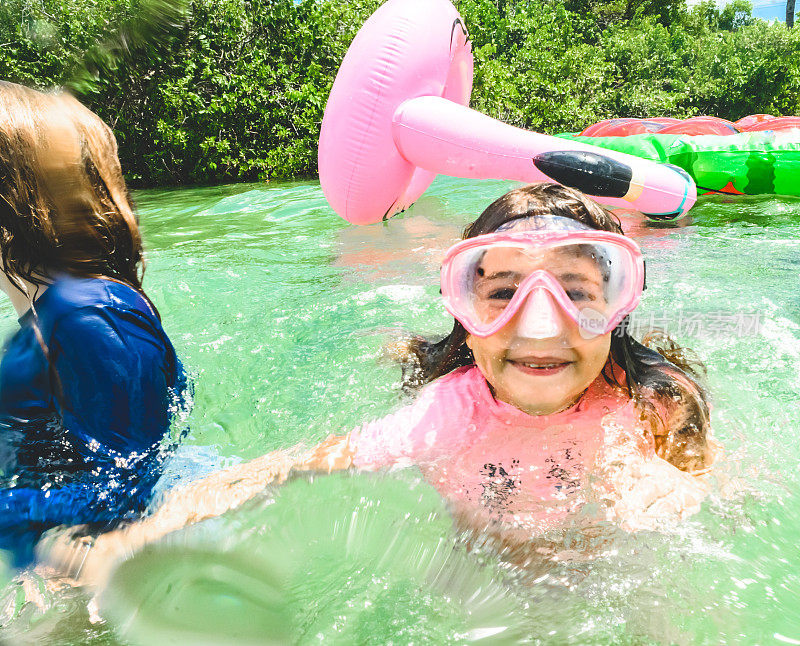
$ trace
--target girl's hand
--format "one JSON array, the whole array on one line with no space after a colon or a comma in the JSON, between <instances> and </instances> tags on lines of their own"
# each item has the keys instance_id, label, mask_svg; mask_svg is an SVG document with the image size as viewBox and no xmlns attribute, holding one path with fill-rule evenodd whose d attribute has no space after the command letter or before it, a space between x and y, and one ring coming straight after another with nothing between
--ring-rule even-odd
<instances>
[{"instance_id":1,"label":"girl's hand","mask_svg":"<svg viewBox=\"0 0 800 646\"><path fill-rule=\"evenodd\" d=\"M661 458L655 457L626 465L617 475L615 485L619 497L614 506L614 513L624 529L631 531L658 528L666 523L676 522L699 511L702 502L708 494L710 487L705 481L680 470Z\"/></svg>"}]
</instances>

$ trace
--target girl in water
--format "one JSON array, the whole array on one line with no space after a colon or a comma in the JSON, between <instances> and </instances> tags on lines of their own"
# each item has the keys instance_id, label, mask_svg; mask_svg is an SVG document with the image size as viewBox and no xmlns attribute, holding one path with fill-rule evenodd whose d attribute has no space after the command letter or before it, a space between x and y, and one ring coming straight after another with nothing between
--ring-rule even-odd
<instances>
[{"instance_id":1,"label":"girl in water","mask_svg":"<svg viewBox=\"0 0 800 646\"><path fill-rule=\"evenodd\" d=\"M294 471L370 470L414 464L450 504L459 523L499 537L505 545L520 546L588 508L597 509L601 520L615 521L630 529L657 526L662 520L679 518L697 509L707 490L701 478L714 458L706 396L685 363L645 347L630 336L626 324L644 289L644 264L638 246L624 236L613 216L578 192L552 183L515 189L491 204L447 253L442 265L441 288L445 306L455 317L452 333L438 343L416 338L396 352L403 365L405 390L420 390L416 400L395 413L343 435L332 437L303 455L276 453L230 468L174 492L154 515L125 529L99 537L89 553L58 549L54 559L86 581L97 580L116 557L180 527L223 513ZM80 574L66 560L83 565Z\"/></svg>"},{"instance_id":2,"label":"girl in water","mask_svg":"<svg viewBox=\"0 0 800 646\"><path fill-rule=\"evenodd\" d=\"M612 215L578 192L555 184L539 184L511 191L493 203L465 232L465 239L447 252L441 270L441 290L446 308L455 318L452 333L436 344L417 337L400 352L406 390L422 389L416 401L390 416L365 425L345 436L329 439L303 460L303 468L328 470L351 467L373 469L410 461L419 465L426 479L452 504L458 518L500 532L505 540L527 540L593 500L606 508L605 516L631 528L651 526L668 516L681 516L697 508L706 486L694 477L705 473L714 458L706 396L672 346L671 360L631 338L626 324L644 289L644 264L637 245L625 237Z\"/></svg>"},{"instance_id":3,"label":"girl in water","mask_svg":"<svg viewBox=\"0 0 800 646\"><path fill-rule=\"evenodd\" d=\"M93 523L102 528L143 511L160 471L161 443L186 390L184 371L162 327L158 313L142 288L142 246L137 222L122 175L113 134L106 124L70 96L45 94L0 81L0 288L9 298L19 318L19 328L6 344L0 367L0 548L10 551L17 567L31 561L34 544L43 531L60 524Z\"/></svg>"}]
</instances>

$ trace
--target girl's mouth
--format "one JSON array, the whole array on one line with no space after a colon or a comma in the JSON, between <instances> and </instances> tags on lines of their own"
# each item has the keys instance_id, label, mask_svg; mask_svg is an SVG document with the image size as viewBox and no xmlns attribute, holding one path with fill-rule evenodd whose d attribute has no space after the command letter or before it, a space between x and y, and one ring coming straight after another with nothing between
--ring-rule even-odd
<instances>
[{"instance_id":1,"label":"girl's mouth","mask_svg":"<svg viewBox=\"0 0 800 646\"><path fill-rule=\"evenodd\" d=\"M558 374L567 368L573 362L552 358L548 358L541 360L530 360L526 361L520 360L508 360L514 367L526 374L541 376L548 376Z\"/></svg>"}]
</instances>

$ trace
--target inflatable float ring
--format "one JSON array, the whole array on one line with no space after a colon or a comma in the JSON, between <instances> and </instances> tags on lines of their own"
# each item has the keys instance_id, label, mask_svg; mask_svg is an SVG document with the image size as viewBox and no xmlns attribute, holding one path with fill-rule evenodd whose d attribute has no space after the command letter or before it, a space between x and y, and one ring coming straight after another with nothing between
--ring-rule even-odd
<instances>
[{"instance_id":1,"label":"inflatable float ring","mask_svg":"<svg viewBox=\"0 0 800 646\"><path fill-rule=\"evenodd\" d=\"M696 201L696 186L682 169L576 142L567 147L564 140L512 127L466 107L471 94L473 61L467 30L458 12L448 0L388 0L368 19L351 44L335 80L324 114L319 144L319 175L323 192L331 207L347 221L361 225L378 222L410 206L427 188L437 174L476 179L507 179L525 182L554 181L585 191L603 204L636 209L655 219L672 219L683 215Z\"/></svg>"}]
</instances>

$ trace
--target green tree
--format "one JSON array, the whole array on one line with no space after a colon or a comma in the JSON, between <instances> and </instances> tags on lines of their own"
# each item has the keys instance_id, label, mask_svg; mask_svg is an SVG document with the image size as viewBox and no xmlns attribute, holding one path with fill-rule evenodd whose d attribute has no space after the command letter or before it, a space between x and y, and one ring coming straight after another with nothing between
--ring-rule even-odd
<instances>
[{"instance_id":1,"label":"green tree","mask_svg":"<svg viewBox=\"0 0 800 646\"><path fill-rule=\"evenodd\" d=\"M41 88L67 85L115 129L126 174L135 185L163 185L314 176L320 123L332 82L353 36L381 0L35 0L0 1L0 77ZM748 113L800 114L800 32L752 18L749 2L737 0L720 9L710 0L689 9L681 0L455 0L470 31L476 62L472 106L513 125L550 133L579 129L606 117L713 114L734 120Z\"/></svg>"}]
</instances>

